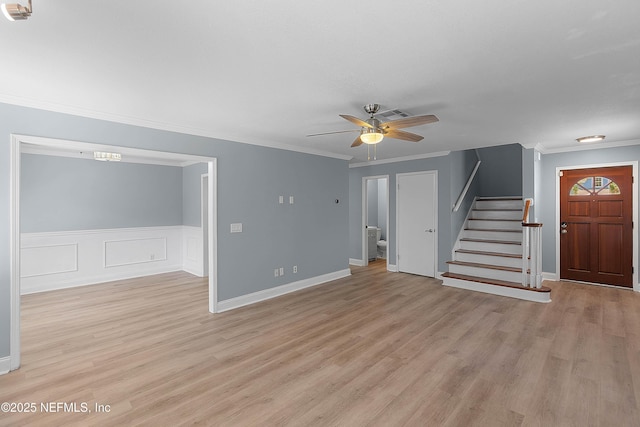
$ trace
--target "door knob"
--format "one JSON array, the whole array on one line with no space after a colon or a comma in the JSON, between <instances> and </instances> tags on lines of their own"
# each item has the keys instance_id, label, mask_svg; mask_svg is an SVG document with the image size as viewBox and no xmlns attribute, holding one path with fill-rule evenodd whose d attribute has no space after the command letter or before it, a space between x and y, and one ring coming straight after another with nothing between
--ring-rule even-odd
<instances>
[{"instance_id":1,"label":"door knob","mask_svg":"<svg viewBox=\"0 0 640 427\"><path fill-rule=\"evenodd\" d=\"M561 234L566 234L568 231L566 229L562 229L561 232Z\"/></svg>"}]
</instances>

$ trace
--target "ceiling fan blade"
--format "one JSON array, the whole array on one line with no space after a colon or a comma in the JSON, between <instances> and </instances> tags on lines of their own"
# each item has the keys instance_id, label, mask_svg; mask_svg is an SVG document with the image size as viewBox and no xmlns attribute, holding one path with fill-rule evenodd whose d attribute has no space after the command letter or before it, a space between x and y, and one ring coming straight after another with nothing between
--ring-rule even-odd
<instances>
[{"instance_id":1,"label":"ceiling fan blade","mask_svg":"<svg viewBox=\"0 0 640 427\"><path fill-rule=\"evenodd\" d=\"M343 133L356 132L360 132L360 129L353 129L351 130L337 131L311 134L305 135L308 137L319 136L323 135L336 134Z\"/></svg>"},{"instance_id":2,"label":"ceiling fan blade","mask_svg":"<svg viewBox=\"0 0 640 427\"><path fill-rule=\"evenodd\" d=\"M351 147L355 147L359 146L364 143L363 142L360 137L359 135L354 141L351 146Z\"/></svg>"},{"instance_id":3,"label":"ceiling fan blade","mask_svg":"<svg viewBox=\"0 0 640 427\"><path fill-rule=\"evenodd\" d=\"M373 126L366 122L353 116L349 115L342 115L342 114L339 116L361 127L373 128Z\"/></svg>"},{"instance_id":4,"label":"ceiling fan blade","mask_svg":"<svg viewBox=\"0 0 640 427\"><path fill-rule=\"evenodd\" d=\"M408 132L392 129L385 132L383 136L390 138L397 139L414 142L417 142L423 139L423 136Z\"/></svg>"},{"instance_id":5,"label":"ceiling fan blade","mask_svg":"<svg viewBox=\"0 0 640 427\"><path fill-rule=\"evenodd\" d=\"M395 129L399 129L409 127L417 126L430 123L438 122L440 120L434 115L424 115L420 116L410 117L406 118L382 123L380 126L383 128Z\"/></svg>"}]
</instances>

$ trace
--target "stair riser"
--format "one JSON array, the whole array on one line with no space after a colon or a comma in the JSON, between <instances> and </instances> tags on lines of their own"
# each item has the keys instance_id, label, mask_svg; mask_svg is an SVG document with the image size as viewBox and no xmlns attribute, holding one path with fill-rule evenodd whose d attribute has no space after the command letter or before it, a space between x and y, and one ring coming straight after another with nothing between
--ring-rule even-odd
<instances>
[{"instance_id":1,"label":"stair riser","mask_svg":"<svg viewBox=\"0 0 640 427\"><path fill-rule=\"evenodd\" d=\"M521 222L507 221L490 221L474 219L470 219L468 222L468 228L481 229L487 229L516 230L520 231L522 228Z\"/></svg>"},{"instance_id":2,"label":"stair riser","mask_svg":"<svg viewBox=\"0 0 640 427\"><path fill-rule=\"evenodd\" d=\"M521 200L480 200L475 202L475 208L478 209L522 209L525 203Z\"/></svg>"},{"instance_id":3,"label":"stair riser","mask_svg":"<svg viewBox=\"0 0 640 427\"><path fill-rule=\"evenodd\" d=\"M451 273L467 275L491 279L501 280L519 283L522 279L522 274L520 273L500 270L488 269L476 267L457 265L449 265L449 270Z\"/></svg>"},{"instance_id":4,"label":"stair riser","mask_svg":"<svg viewBox=\"0 0 640 427\"><path fill-rule=\"evenodd\" d=\"M449 278L443 278L443 285L469 290L482 292L530 301L545 303L551 302L550 292L538 292L532 291L526 288L519 288L517 289L481 283L471 282L464 280Z\"/></svg>"},{"instance_id":5,"label":"stair riser","mask_svg":"<svg viewBox=\"0 0 640 427\"><path fill-rule=\"evenodd\" d=\"M500 219L517 220L521 220L523 214L521 210L515 211L501 211L503 210L495 211L491 211L473 210L469 218L476 219Z\"/></svg>"},{"instance_id":6,"label":"stair riser","mask_svg":"<svg viewBox=\"0 0 640 427\"><path fill-rule=\"evenodd\" d=\"M522 268L522 262L521 258L516 258L484 255L463 253L456 253L456 261L460 261L493 265L518 268Z\"/></svg>"},{"instance_id":7,"label":"stair riser","mask_svg":"<svg viewBox=\"0 0 640 427\"><path fill-rule=\"evenodd\" d=\"M477 251L496 252L500 253L517 254L522 254L522 249L521 245L494 243L476 242L460 241L460 248Z\"/></svg>"},{"instance_id":8,"label":"stair riser","mask_svg":"<svg viewBox=\"0 0 640 427\"><path fill-rule=\"evenodd\" d=\"M520 242L522 241L522 234L518 232L518 233L511 232L505 231L506 232L489 231L467 230L463 230L463 237L468 238L480 239L497 240Z\"/></svg>"}]
</instances>

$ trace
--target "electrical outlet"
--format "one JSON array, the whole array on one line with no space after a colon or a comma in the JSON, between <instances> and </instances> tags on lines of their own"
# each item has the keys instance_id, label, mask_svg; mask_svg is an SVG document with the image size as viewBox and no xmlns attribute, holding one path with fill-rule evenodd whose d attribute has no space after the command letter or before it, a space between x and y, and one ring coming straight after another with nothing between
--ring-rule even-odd
<instances>
[{"instance_id":1,"label":"electrical outlet","mask_svg":"<svg viewBox=\"0 0 640 427\"><path fill-rule=\"evenodd\" d=\"M284 196L280 195L282 196L279 196L279 204L283 204L284 202Z\"/></svg>"},{"instance_id":2,"label":"electrical outlet","mask_svg":"<svg viewBox=\"0 0 640 427\"><path fill-rule=\"evenodd\" d=\"M279 270L279 274L280 276L284 276L284 267L280 267Z\"/></svg>"},{"instance_id":3,"label":"electrical outlet","mask_svg":"<svg viewBox=\"0 0 640 427\"><path fill-rule=\"evenodd\" d=\"M274 277L277 277L275 278L279 277L279 269L277 268L275 269L274 270Z\"/></svg>"},{"instance_id":4,"label":"electrical outlet","mask_svg":"<svg viewBox=\"0 0 640 427\"><path fill-rule=\"evenodd\" d=\"M295 266L293 266L293 272L295 275L298 271L298 269L297 265Z\"/></svg>"}]
</instances>

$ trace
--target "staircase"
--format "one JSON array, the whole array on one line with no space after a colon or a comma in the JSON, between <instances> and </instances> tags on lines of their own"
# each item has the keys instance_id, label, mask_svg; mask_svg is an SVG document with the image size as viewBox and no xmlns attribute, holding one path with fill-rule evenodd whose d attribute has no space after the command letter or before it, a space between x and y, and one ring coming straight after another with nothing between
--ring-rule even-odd
<instances>
[{"instance_id":1,"label":"staircase","mask_svg":"<svg viewBox=\"0 0 640 427\"><path fill-rule=\"evenodd\" d=\"M550 302L550 289L546 287L532 287L522 285L529 282L527 262L523 264L523 198L504 197L502 198L482 198L476 199L459 239L454 247L453 260L448 262L449 271L442 275L444 285L539 302ZM523 276L523 268L527 269Z\"/></svg>"}]
</instances>

